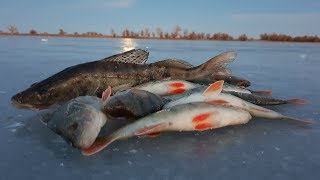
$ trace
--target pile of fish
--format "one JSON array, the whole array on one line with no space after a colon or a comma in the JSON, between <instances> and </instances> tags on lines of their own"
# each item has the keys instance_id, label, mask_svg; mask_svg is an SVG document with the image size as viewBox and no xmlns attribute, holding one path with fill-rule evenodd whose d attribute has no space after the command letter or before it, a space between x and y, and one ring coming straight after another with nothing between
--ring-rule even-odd
<instances>
[{"instance_id":1,"label":"pile of fish","mask_svg":"<svg viewBox=\"0 0 320 180\"><path fill-rule=\"evenodd\" d=\"M250 81L234 76L226 66L236 58L236 52L224 52L195 67L186 61L177 59L166 59L154 63L146 64L149 53L140 49L135 49L123 53L114 55L101 60L81 64L69 67L40 82L33 84L27 89L13 96L12 103L16 108L33 109L49 109L46 117L41 120L52 130L74 146L80 149L84 155L91 155L100 151L116 140L136 136L156 136L163 131L201 131L233 125L246 124L254 117L289 120L305 123L311 123L311 121L286 116L272 110L262 107L266 105L295 104L308 104L306 100L299 99L283 100L271 97L271 91L256 91L245 89L250 85ZM101 129L108 126L110 120L117 118L127 118L130 122L111 133L105 136L99 136Z\"/></svg>"}]
</instances>

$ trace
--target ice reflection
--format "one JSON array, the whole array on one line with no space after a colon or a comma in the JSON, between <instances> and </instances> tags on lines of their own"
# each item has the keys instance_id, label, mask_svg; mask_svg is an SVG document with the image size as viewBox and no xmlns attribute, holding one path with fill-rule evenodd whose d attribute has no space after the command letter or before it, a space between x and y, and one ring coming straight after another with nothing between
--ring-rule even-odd
<instances>
[{"instance_id":1,"label":"ice reflection","mask_svg":"<svg viewBox=\"0 0 320 180\"><path fill-rule=\"evenodd\" d=\"M121 39L121 47L123 52L131 50L138 46L137 42L130 38L125 38Z\"/></svg>"}]
</instances>

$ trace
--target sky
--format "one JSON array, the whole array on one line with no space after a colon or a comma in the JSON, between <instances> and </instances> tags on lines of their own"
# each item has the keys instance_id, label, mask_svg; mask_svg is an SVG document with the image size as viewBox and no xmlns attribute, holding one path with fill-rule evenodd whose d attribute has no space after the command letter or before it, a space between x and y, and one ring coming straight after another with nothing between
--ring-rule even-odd
<instances>
[{"instance_id":1,"label":"sky","mask_svg":"<svg viewBox=\"0 0 320 180\"><path fill-rule=\"evenodd\" d=\"M235 36L245 33L251 37L257 37L262 33L270 33L274 32L287 34L295 36L300 35L320 35L320 0L207 0L119 0L0 0L0 30L6 31L6 27L10 24L15 24L18 28L19 32L29 32L32 28L39 32L58 33L59 29L63 29L65 32L72 33L97 32L109 35L113 27L119 35L126 28L136 31L146 28L153 30L160 26L164 31L173 31L174 27L178 25L185 29L192 31L210 33L225 32Z\"/></svg>"}]
</instances>

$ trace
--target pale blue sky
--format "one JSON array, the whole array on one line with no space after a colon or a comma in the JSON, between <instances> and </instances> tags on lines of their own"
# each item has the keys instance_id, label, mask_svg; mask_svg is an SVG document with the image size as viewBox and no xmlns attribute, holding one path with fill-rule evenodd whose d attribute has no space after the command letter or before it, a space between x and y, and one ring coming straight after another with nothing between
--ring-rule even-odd
<instances>
[{"instance_id":1,"label":"pale blue sky","mask_svg":"<svg viewBox=\"0 0 320 180\"><path fill-rule=\"evenodd\" d=\"M56 33L60 28L64 29L67 33L93 31L105 34L109 34L112 27L120 34L124 28L139 30L147 27L152 30L159 26L166 31L172 31L177 24L191 31L204 32L208 33L225 32L235 36L244 33L256 37L260 34L266 32L272 32L283 33L293 35L320 35L320 0L267 0L263 1L253 0L187 0L181 1L175 0L49 0L0 0L0 30L5 30L8 24L16 24L20 32L28 32L32 27L40 32Z\"/></svg>"}]
</instances>

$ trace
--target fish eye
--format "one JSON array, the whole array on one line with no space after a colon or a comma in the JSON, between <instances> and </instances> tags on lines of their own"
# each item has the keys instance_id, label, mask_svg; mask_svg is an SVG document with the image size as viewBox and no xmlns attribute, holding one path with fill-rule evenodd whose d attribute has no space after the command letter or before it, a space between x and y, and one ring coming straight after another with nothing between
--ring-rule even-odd
<instances>
[{"instance_id":1,"label":"fish eye","mask_svg":"<svg viewBox=\"0 0 320 180\"><path fill-rule=\"evenodd\" d=\"M48 90L47 88L41 88L38 92L40 95L45 94L49 91Z\"/></svg>"},{"instance_id":2,"label":"fish eye","mask_svg":"<svg viewBox=\"0 0 320 180\"><path fill-rule=\"evenodd\" d=\"M78 128L78 123L77 122L73 122L67 127L68 129L69 130L73 132Z\"/></svg>"}]
</instances>

